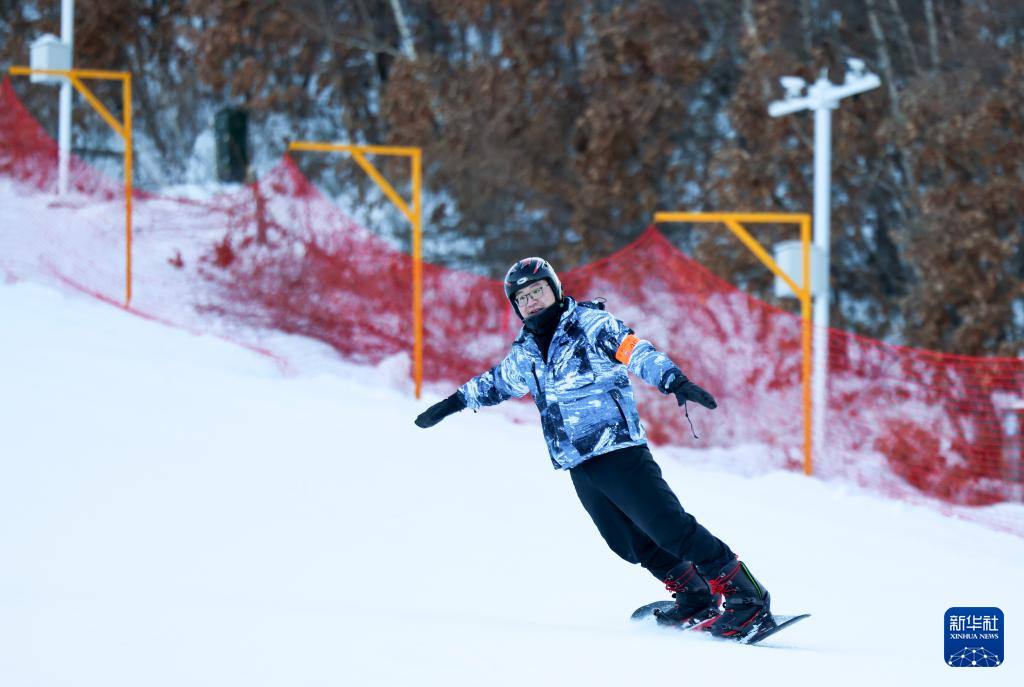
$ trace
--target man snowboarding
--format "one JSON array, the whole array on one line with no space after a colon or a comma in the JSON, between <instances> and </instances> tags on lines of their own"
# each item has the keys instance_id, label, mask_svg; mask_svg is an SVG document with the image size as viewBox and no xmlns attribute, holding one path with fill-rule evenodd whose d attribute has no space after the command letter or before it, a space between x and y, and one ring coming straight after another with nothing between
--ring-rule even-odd
<instances>
[{"instance_id":1,"label":"man snowboarding","mask_svg":"<svg viewBox=\"0 0 1024 687\"><path fill-rule=\"evenodd\" d=\"M475 410L530 393L539 409L546 442L554 468L568 470L579 499L611 549L626 561L640 564L665 584L675 601L669 609L656 611L660 623L684 626L698 624L716 636L740 639L771 621L770 596L730 548L688 514L664 479L648 448L627 370L674 397L682 407L689 400L712 410L718 406L711 394L695 384L665 355L603 309L603 304L578 302L563 294L557 274L545 260L533 256L514 263L505 276L504 291L524 324L507 357L495 367L471 379L449 397L431 406L414 421L425 429L468 407Z\"/></svg>"}]
</instances>

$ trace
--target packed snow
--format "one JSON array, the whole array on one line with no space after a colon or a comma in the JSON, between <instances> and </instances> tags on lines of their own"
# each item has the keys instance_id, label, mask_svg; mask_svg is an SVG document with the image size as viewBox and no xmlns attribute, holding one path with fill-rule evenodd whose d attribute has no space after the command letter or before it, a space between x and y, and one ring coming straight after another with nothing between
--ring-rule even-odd
<instances>
[{"instance_id":1,"label":"packed snow","mask_svg":"<svg viewBox=\"0 0 1024 687\"><path fill-rule=\"evenodd\" d=\"M667 594L655 579L611 554L578 503L567 474L551 470L537 421L514 423L498 409L462 412L429 431L413 426L413 417L446 389L416 401L392 364L379 370L346 365L319 348L321 365L310 364L310 342L291 340L308 364L284 372L274 359L223 340L172 328L51 285L8 279L0 295L0 686L145 687L195 685L576 685L747 684L1021 684L1024 679L1024 596L1024 539L790 472L752 471L758 448L713 451L653 449L687 509L739 552L771 592L777 613L810 612L813 617L752 648L628 621L632 609ZM979 677L946 666L943 646L944 612L952 606L998 606L1006 617L1005 663Z\"/></svg>"}]
</instances>

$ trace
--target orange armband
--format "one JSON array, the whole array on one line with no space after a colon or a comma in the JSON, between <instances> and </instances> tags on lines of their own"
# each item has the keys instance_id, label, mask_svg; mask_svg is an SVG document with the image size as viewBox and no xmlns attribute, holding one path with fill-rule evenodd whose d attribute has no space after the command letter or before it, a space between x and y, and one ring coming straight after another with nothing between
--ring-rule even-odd
<instances>
[{"instance_id":1,"label":"orange armband","mask_svg":"<svg viewBox=\"0 0 1024 687\"><path fill-rule=\"evenodd\" d=\"M632 334L625 337L618 348L614 358L623 364L628 364L634 349L640 341L639 337Z\"/></svg>"}]
</instances>

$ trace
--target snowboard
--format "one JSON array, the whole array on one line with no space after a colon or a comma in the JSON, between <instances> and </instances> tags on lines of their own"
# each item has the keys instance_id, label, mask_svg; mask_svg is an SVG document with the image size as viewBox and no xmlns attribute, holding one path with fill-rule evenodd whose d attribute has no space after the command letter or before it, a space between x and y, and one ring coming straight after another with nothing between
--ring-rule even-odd
<instances>
[{"instance_id":1,"label":"snowboard","mask_svg":"<svg viewBox=\"0 0 1024 687\"><path fill-rule=\"evenodd\" d=\"M744 636L739 638L723 637L714 637L718 639L752 645L760 642L780 631L810 616L810 614L790 615L773 615L770 621L764 621L756 629ZM661 600L644 605L632 613L631 620L636 621L657 621L655 610L666 611L670 610L676 603L671 600ZM671 629L702 631L718 616L714 616L684 625L664 625Z\"/></svg>"}]
</instances>

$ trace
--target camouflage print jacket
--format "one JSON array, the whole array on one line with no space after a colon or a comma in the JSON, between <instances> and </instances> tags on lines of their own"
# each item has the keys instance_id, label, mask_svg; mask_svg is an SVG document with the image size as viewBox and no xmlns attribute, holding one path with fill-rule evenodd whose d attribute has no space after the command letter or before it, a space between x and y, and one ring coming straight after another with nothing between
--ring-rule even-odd
<instances>
[{"instance_id":1,"label":"camouflage print jacket","mask_svg":"<svg viewBox=\"0 0 1024 687\"><path fill-rule=\"evenodd\" d=\"M544 433L551 459L556 469L571 469L591 457L625 447L646 444L646 434L639 418L633 391L627 372L632 372L664 392L680 372L672 361L603 309L603 304L577 302L567 297L567 306L555 331L545 361L532 334L524 328L501 363L467 382L458 390L468 407L474 410L530 393L539 409Z\"/></svg>"}]
</instances>

